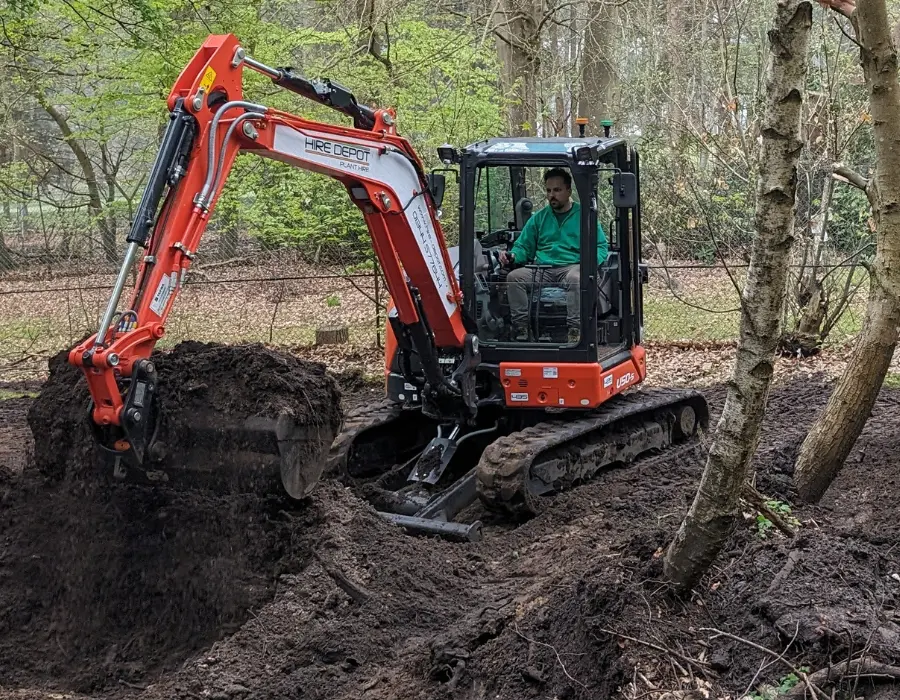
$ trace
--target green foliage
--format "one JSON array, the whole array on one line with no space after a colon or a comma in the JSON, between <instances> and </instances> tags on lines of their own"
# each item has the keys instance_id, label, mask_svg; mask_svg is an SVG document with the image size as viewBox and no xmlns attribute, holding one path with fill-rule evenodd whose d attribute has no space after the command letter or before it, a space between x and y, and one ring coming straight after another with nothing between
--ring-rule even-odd
<instances>
[{"instance_id":1,"label":"green foliage","mask_svg":"<svg viewBox=\"0 0 900 700\"><path fill-rule=\"evenodd\" d=\"M801 680L797 673L791 672L780 679L777 686L767 685L761 686L758 691L752 693L748 696L753 700L776 700L796 686ZM806 666L801 666L797 670L804 674L809 674L810 668Z\"/></svg>"},{"instance_id":2,"label":"green foliage","mask_svg":"<svg viewBox=\"0 0 900 700\"><path fill-rule=\"evenodd\" d=\"M501 102L496 82L497 67L493 52L476 45L474 33L433 27L407 16L399 18L391 29L390 67L357 50L354 39L347 31L317 31L305 29L288 36L275 34L254 50L261 59L278 63L276 56L302 55L307 76L325 74L325 65L337 56L347 57L328 75L354 90L360 102L393 107L398 113L398 131L412 142L428 168L437 166L436 147L445 142L467 143L498 133L501 127ZM218 205L218 216L261 238L268 246L289 245L311 246L318 251L324 250L343 263L357 263L369 254L368 232L361 214L351 203L343 186L327 178L271 161L258 162L253 155L241 155ZM266 98L269 104L290 111L320 120L334 121L334 113L286 92ZM444 207L443 225L451 238L458 227L456 206ZM447 203L457 194L448 180Z\"/></svg>"},{"instance_id":3,"label":"green foliage","mask_svg":"<svg viewBox=\"0 0 900 700\"><path fill-rule=\"evenodd\" d=\"M234 225L259 238L270 247L290 244L309 248L313 253L321 246L336 260L349 259L362 255L368 247L368 233L361 213L351 202L344 187L339 183L328 178L301 171L279 162L260 159L246 153L238 158L216 210L216 225Z\"/></svg>"},{"instance_id":4,"label":"green foliage","mask_svg":"<svg viewBox=\"0 0 900 700\"><path fill-rule=\"evenodd\" d=\"M869 226L871 219L871 213L869 203L865 193L854 187L836 183L832 198L829 222L829 233L835 244L839 249L849 255L861 247L872 238L872 232Z\"/></svg>"},{"instance_id":5,"label":"green foliage","mask_svg":"<svg viewBox=\"0 0 900 700\"><path fill-rule=\"evenodd\" d=\"M765 505L769 510L780 516L789 523L795 526L799 526L799 521L791 515L792 511L791 507L787 504L778 500L768 500ZM756 520L757 534L762 539L766 539L775 524L763 513L757 513Z\"/></svg>"},{"instance_id":6,"label":"green foliage","mask_svg":"<svg viewBox=\"0 0 900 700\"><path fill-rule=\"evenodd\" d=\"M368 37L359 35L358 16L342 23L334 14L340 3L301 11L297 3L223 0L199 4L186 0L124 0L120 3L49 0L43 3L0 0L5 36L0 52L13 68L8 75L15 94L27 96L38 109L45 101L66 116L75 138L84 145L100 174L106 216L125 223L140 194L155 153L166 114L165 100L177 76L210 33L234 33L256 58L273 65L292 65L308 77L328 77L349 86L363 104L396 108L400 134L410 139L428 166L437 165L435 147L446 141L466 143L500 132L503 106L497 82L498 69L492 45L481 42L481 29L458 19L451 23L415 1L385 15L382 43L388 45L381 61L360 48ZM297 245L330 248L338 258L365 256L369 248L365 223L341 185L321 176L242 154L228 180L211 225L213 229L247 231L268 246ZM14 168L0 168L0 191L8 197L34 198L40 191L67 191L65 204L87 204L84 183L62 169L18 162ZM289 92L272 88L271 81L245 70L245 97L316 120L346 123L346 118ZM47 148L54 159L72 160L54 124L48 121L47 130L58 141ZM452 230L456 227L456 207L448 205L444 222ZM115 193L106 193L106 175L115 181ZM4 127L17 134L14 123Z\"/></svg>"}]
</instances>

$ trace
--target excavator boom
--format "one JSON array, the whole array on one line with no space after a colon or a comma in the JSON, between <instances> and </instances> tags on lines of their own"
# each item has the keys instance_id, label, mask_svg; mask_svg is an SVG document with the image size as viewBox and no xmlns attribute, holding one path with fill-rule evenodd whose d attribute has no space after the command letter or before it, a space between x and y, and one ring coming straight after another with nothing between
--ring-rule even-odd
<instances>
[{"instance_id":1,"label":"excavator boom","mask_svg":"<svg viewBox=\"0 0 900 700\"><path fill-rule=\"evenodd\" d=\"M98 332L71 350L68 361L84 370L92 399L91 418L105 448L136 463L144 463L156 427L152 405L156 383L155 369L149 358L157 342L164 337L166 320L181 289L234 161L240 152L250 152L339 180L362 212L398 316L401 342L407 352L416 352L424 372L423 395L434 398L430 408L435 415L462 414L474 410L474 398L460 377L473 364L476 348L463 323L462 296L453 270L422 164L408 141L397 134L393 111L363 107L346 88L335 83L306 80L288 68L272 68L250 58L233 35L211 35L178 78L168 99L169 122L128 239L126 254ZM353 118L353 127L317 122L243 99L243 70L245 66L265 75L280 86ZM120 307L129 273L137 262L138 277L124 311ZM455 358L455 373L446 369L447 357Z\"/></svg>"}]
</instances>

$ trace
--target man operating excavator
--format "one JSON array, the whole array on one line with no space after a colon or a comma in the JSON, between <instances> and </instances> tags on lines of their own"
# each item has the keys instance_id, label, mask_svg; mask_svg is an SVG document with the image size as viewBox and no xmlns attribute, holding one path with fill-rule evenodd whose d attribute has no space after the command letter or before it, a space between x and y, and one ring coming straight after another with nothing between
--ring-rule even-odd
<instances>
[{"instance_id":1,"label":"man operating excavator","mask_svg":"<svg viewBox=\"0 0 900 700\"><path fill-rule=\"evenodd\" d=\"M509 253L501 252L499 258L503 266L512 264L550 266L539 270L519 266L508 274L508 294L514 339L519 342L527 342L531 339L528 319L530 294L534 285L563 287L567 292L567 311L568 343L578 343L580 335L580 204L571 200L572 177L565 168L553 168L543 174L548 204L529 219ZM608 241L598 220L597 243L597 260L599 265L606 261L608 254Z\"/></svg>"}]
</instances>

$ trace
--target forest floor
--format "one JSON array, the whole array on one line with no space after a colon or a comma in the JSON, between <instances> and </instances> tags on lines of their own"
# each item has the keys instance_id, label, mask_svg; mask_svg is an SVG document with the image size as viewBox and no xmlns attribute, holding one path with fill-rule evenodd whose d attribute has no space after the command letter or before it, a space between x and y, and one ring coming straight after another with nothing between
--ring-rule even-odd
<instances>
[{"instance_id":1,"label":"forest floor","mask_svg":"<svg viewBox=\"0 0 900 700\"><path fill-rule=\"evenodd\" d=\"M696 491L707 443L645 459L548 500L546 512L518 526L489 521L483 541L463 544L409 536L384 521L353 490L326 478L303 505L242 494L188 494L161 487L115 486L102 490L71 482L48 483L33 466L34 442L25 417L34 400L19 386L6 388L0 401L0 699L115 698L438 700L442 699L609 698L645 699L770 697L770 686L813 697L797 673L808 670L826 698L899 698L900 686L862 676L880 662L882 675L900 674L900 526L899 389L885 387L844 471L819 506L794 506L799 534L791 539L766 524L750 506L718 562L687 599L675 599L661 581L661 556ZM781 362L755 464L757 489L782 504L793 504L792 459L815 414L827 401L832 379L812 361ZM669 378L699 376L699 354L686 351L670 362ZM346 405L374 401L381 391L343 377ZM703 388L716 422L726 394L718 376Z\"/></svg>"}]
</instances>

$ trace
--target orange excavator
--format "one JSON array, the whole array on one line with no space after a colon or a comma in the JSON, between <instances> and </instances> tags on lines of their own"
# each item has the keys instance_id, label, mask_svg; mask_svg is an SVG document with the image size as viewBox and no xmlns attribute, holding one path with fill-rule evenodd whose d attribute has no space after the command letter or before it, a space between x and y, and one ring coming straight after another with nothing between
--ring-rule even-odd
<instances>
[{"instance_id":1,"label":"orange excavator","mask_svg":"<svg viewBox=\"0 0 900 700\"><path fill-rule=\"evenodd\" d=\"M363 483L384 517L413 531L476 540L481 523L454 522L458 514L478 499L489 509L515 515L540 511L542 498L592 478L601 468L630 462L642 454L692 440L708 422L708 408L702 394L692 390L634 389L646 376L641 297L648 270L642 262L639 154L604 123L604 136L586 136L580 121L578 137L492 139L459 148L448 145L437 150L443 166L428 173L409 141L398 134L395 111L365 107L342 84L307 79L291 68L272 67L253 59L231 34L210 36L180 75L168 98L169 121L127 241L125 257L97 333L71 350L68 362L84 370L92 400L89 417L99 447L112 456L123 476L153 464L159 378L151 357L199 247L202 237L237 154L254 153L338 180L361 211L390 294L385 362L385 401L347 413L340 434L324 436L277 421L245 420L243 427L271 435L285 489L295 499L307 495L323 472ZM573 339L568 290L542 283L548 266L515 261L530 274L527 339L511 331L507 255L532 215L548 167L569 172L580 219L580 324ZM349 117L353 126L312 121L243 98L243 69L259 72L278 86ZM449 172L459 185L459 244L449 249L439 220ZM140 266L128 305L120 311L126 282L135 264ZM598 261L599 235L608 237L608 258Z\"/></svg>"}]
</instances>

